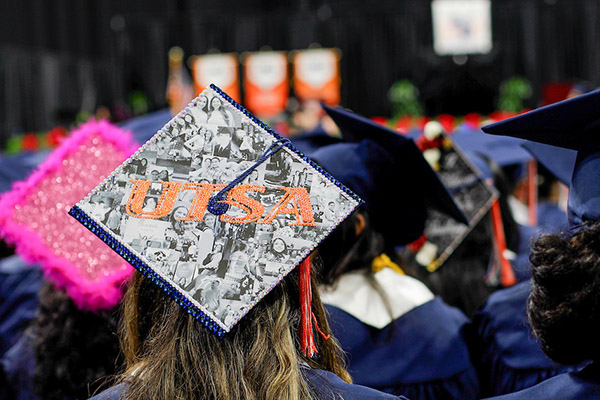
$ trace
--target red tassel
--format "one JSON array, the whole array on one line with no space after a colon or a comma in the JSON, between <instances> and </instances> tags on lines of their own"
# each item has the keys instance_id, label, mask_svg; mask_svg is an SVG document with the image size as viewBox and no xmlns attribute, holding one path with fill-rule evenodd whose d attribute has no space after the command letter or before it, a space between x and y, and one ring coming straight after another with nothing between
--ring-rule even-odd
<instances>
[{"instance_id":1,"label":"red tassel","mask_svg":"<svg viewBox=\"0 0 600 400\"><path fill-rule=\"evenodd\" d=\"M496 199L493 204L491 210L493 233L500 262L501 272L500 278L502 286L506 287L514 285L516 282L516 278L511 263L504 255L507 248L505 234L502 222L499 203Z\"/></svg>"},{"instance_id":2,"label":"red tassel","mask_svg":"<svg viewBox=\"0 0 600 400\"><path fill-rule=\"evenodd\" d=\"M319 328L315 317L312 312L311 304L312 302L311 279L311 268L310 255L299 265L299 286L300 298L301 318L299 330L300 341L301 349L308 358L314 357L318 352L314 339L312 321L313 320L318 331L326 340L329 339Z\"/></svg>"},{"instance_id":3,"label":"red tassel","mask_svg":"<svg viewBox=\"0 0 600 400\"><path fill-rule=\"evenodd\" d=\"M537 202L538 200L537 183L536 179L537 175L537 164L535 160L533 160L528 163L528 199L529 221L530 226L537 226Z\"/></svg>"}]
</instances>

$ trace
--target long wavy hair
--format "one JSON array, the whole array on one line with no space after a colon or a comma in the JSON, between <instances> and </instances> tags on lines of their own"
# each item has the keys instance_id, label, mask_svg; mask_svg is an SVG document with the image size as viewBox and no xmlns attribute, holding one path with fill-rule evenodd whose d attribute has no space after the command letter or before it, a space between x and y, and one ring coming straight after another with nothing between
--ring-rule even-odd
<instances>
[{"instance_id":1,"label":"long wavy hair","mask_svg":"<svg viewBox=\"0 0 600 400\"><path fill-rule=\"evenodd\" d=\"M333 337L327 340L317 334L315 338L320 354L316 359L308 359L299 350L298 329L300 318L297 268L292 272L247 314L231 331L220 338L210 332L146 278L136 273L125 297L121 344L126 359L126 368L120 379L129 385L125 399L134 399L314 399L320 397L302 375L301 366L331 371L346 381L352 381L343 364L342 351ZM312 309L322 331L328 334L329 326L313 279Z\"/></svg>"}]
</instances>

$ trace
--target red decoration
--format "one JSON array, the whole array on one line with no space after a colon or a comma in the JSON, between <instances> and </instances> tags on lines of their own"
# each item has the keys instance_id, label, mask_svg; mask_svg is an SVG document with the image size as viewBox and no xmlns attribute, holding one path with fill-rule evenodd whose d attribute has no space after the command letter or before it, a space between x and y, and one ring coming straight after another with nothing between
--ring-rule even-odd
<instances>
[{"instance_id":1,"label":"red decoration","mask_svg":"<svg viewBox=\"0 0 600 400\"><path fill-rule=\"evenodd\" d=\"M55 147L59 145L62 139L66 137L67 135L67 131L65 127L61 126L57 126L48 132L47 139L48 145L51 147Z\"/></svg>"},{"instance_id":2,"label":"red decoration","mask_svg":"<svg viewBox=\"0 0 600 400\"><path fill-rule=\"evenodd\" d=\"M440 122L440 123L444 129L445 132L449 133L453 131L455 126L456 118L455 116L447 114L442 114L437 117L438 122Z\"/></svg>"},{"instance_id":3,"label":"red decoration","mask_svg":"<svg viewBox=\"0 0 600 400\"><path fill-rule=\"evenodd\" d=\"M35 151L39 149L39 140L37 136L33 133L29 132L29 133L24 134L22 142L22 149L28 151Z\"/></svg>"}]
</instances>

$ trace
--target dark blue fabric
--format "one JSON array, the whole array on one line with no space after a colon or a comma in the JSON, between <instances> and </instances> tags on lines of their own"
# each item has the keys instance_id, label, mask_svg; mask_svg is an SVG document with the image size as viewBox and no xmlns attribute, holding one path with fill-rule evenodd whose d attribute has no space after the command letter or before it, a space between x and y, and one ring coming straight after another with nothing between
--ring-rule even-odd
<instances>
[{"instance_id":1,"label":"dark blue fabric","mask_svg":"<svg viewBox=\"0 0 600 400\"><path fill-rule=\"evenodd\" d=\"M398 184L400 175L403 187L411 188L411 196L417 193L422 193L432 206L460 222L469 223L438 176L433 170L413 141L398 133L380 124L358 115L340 108L334 108L323 105L324 109L340 129L344 140L352 142L360 142L366 139L371 140L383 148L395 159L396 167L386 173L391 174L394 178L388 181L388 186ZM397 192L393 197L399 197Z\"/></svg>"},{"instance_id":2,"label":"dark blue fabric","mask_svg":"<svg viewBox=\"0 0 600 400\"><path fill-rule=\"evenodd\" d=\"M597 367L592 364L578 372L564 373L547 380L527 389L493 398L499 400L529 400L533 399L556 400L596 400L600 398L600 374Z\"/></svg>"},{"instance_id":3,"label":"dark blue fabric","mask_svg":"<svg viewBox=\"0 0 600 400\"><path fill-rule=\"evenodd\" d=\"M529 257L531 240L536 231L536 228L523 225L518 225L519 233L519 245L516 254L516 258L512 262L513 269L518 282L524 281L530 279L530 268Z\"/></svg>"},{"instance_id":4,"label":"dark blue fabric","mask_svg":"<svg viewBox=\"0 0 600 400\"><path fill-rule=\"evenodd\" d=\"M89 400L119 400L123 396L124 396L129 386L125 383L121 383L105 390L90 398Z\"/></svg>"},{"instance_id":5,"label":"dark blue fabric","mask_svg":"<svg viewBox=\"0 0 600 400\"><path fill-rule=\"evenodd\" d=\"M26 152L16 155L0 155L0 193L8 191L11 189L14 182L23 180L28 177L33 170L48 157L49 151L41 151L39 152Z\"/></svg>"},{"instance_id":6,"label":"dark blue fabric","mask_svg":"<svg viewBox=\"0 0 600 400\"><path fill-rule=\"evenodd\" d=\"M600 89L571 99L556 103L501 121L482 127L483 131L490 134L510 136L575 150L584 149L591 143L597 142L597 129L600 122Z\"/></svg>"},{"instance_id":7,"label":"dark blue fabric","mask_svg":"<svg viewBox=\"0 0 600 400\"><path fill-rule=\"evenodd\" d=\"M391 399L406 399L406 397L387 394L377 391L373 389L356 384L348 384L336 375L328 371L303 368L303 372L309 383L313 388L316 391L321 395L324 400L332 400L341 398L345 400Z\"/></svg>"},{"instance_id":8,"label":"dark blue fabric","mask_svg":"<svg viewBox=\"0 0 600 400\"><path fill-rule=\"evenodd\" d=\"M20 337L16 344L9 349L0 360L0 363L5 372L6 376L14 400L33 400L37 399L33 391L33 381L36 365L35 354L33 346L33 338L27 333Z\"/></svg>"},{"instance_id":9,"label":"dark blue fabric","mask_svg":"<svg viewBox=\"0 0 600 400\"><path fill-rule=\"evenodd\" d=\"M600 153L594 153L588 156L582 150L578 154L576 165L571 181L568 203L568 218L570 226L575 227L587 221L600 218Z\"/></svg>"},{"instance_id":10,"label":"dark blue fabric","mask_svg":"<svg viewBox=\"0 0 600 400\"><path fill-rule=\"evenodd\" d=\"M521 147L523 140L507 137L500 137L484 135L478 130L472 130L466 131L455 132L451 139L465 152L481 154L496 162L501 167L526 163L533 158L526 150Z\"/></svg>"},{"instance_id":11,"label":"dark blue fabric","mask_svg":"<svg viewBox=\"0 0 600 400\"><path fill-rule=\"evenodd\" d=\"M173 117L168 109L163 109L141 116L124 121L119 124L119 127L132 131L133 137L136 142L142 144L148 140L160 129L173 118Z\"/></svg>"},{"instance_id":12,"label":"dark blue fabric","mask_svg":"<svg viewBox=\"0 0 600 400\"><path fill-rule=\"evenodd\" d=\"M333 306L326 305L332 331L349 357L348 369L355 383L390 393L401 394L413 399L477 399L479 390L476 373L470 361L462 330L468 321L462 312L445 304L441 299L436 298L405 314L383 329L378 329L365 324L349 314Z\"/></svg>"},{"instance_id":13,"label":"dark blue fabric","mask_svg":"<svg viewBox=\"0 0 600 400\"><path fill-rule=\"evenodd\" d=\"M571 178L574 168L577 155L576 151L562 148L541 143L526 141L522 145L526 150L532 154L534 158L548 170L554 177L565 185L570 186Z\"/></svg>"},{"instance_id":14,"label":"dark blue fabric","mask_svg":"<svg viewBox=\"0 0 600 400\"><path fill-rule=\"evenodd\" d=\"M37 265L32 265L25 262L18 256L14 255L5 259L0 264L0 357L12 346L15 344L29 323L33 319L38 303L38 298L37 293L42 283L43 278L41 268Z\"/></svg>"},{"instance_id":15,"label":"dark blue fabric","mask_svg":"<svg viewBox=\"0 0 600 400\"><path fill-rule=\"evenodd\" d=\"M567 217L567 213L556 204L549 202L539 202L537 209L538 231L542 233L559 233L568 231L569 227L569 223Z\"/></svg>"},{"instance_id":16,"label":"dark blue fabric","mask_svg":"<svg viewBox=\"0 0 600 400\"><path fill-rule=\"evenodd\" d=\"M481 395L485 397L498 395L512 392L532 386L555 375L577 369L577 367L559 365L548 359L541 349L539 341L534 337L529 328L526 313L526 303L531 287L530 281L525 281L512 287L500 290L492 294L484 306L475 313L470 328L470 337L469 344L474 364L479 372L479 379L481 387Z\"/></svg>"},{"instance_id":17,"label":"dark blue fabric","mask_svg":"<svg viewBox=\"0 0 600 400\"><path fill-rule=\"evenodd\" d=\"M309 383L316 392L321 396L323 400L335 400L343 398L345 400L393 399L401 399L408 400L403 396L396 396L376 391L370 388L346 383L336 375L328 371L303 368L302 370ZM127 390L127 384L121 383L98 394L89 400L118 400Z\"/></svg>"},{"instance_id":18,"label":"dark blue fabric","mask_svg":"<svg viewBox=\"0 0 600 400\"><path fill-rule=\"evenodd\" d=\"M306 154L310 153L324 146L341 142L341 138L334 137L326 133L320 124L317 128L309 132L303 132L289 138L295 147L303 153Z\"/></svg>"}]
</instances>

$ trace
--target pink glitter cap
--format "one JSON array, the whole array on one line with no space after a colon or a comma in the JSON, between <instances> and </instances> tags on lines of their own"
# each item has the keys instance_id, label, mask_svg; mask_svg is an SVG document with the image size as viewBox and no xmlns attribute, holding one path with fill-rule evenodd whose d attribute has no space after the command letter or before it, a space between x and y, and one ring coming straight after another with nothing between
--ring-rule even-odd
<instances>
[{"instance_id":1,"label":"pink glitter cap","mask_svg":"<svg viewBox=\"0 0 600 400\"><path fill-rule=\"evenodd\" d=\"M17 253L29 262L37 262L41 264L47 279L60 288L64 288L71 298L80 309L93 311L112 308L121 300L125 282L133 272L133 268L79 223L67 214L71 206L83 198L136 150L138 146L132 141L131 134L107 122L94 120L79 126L25 181L14 183L12 190L0 196L0 234L7 242L15 245Z\"/></svg>"}]
</instances>

